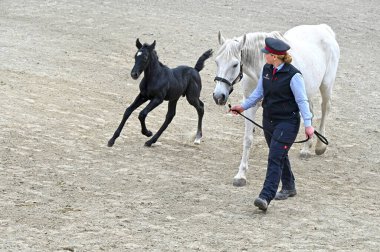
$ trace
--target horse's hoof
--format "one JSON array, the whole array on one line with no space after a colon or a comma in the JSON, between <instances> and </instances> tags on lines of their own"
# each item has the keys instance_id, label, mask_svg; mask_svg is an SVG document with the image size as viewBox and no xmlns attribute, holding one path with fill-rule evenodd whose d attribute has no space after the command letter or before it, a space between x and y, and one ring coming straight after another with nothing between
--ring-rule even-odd
<instances>
[{"instance_id":1,"label":"horse's hoof","mask_svg":"<svg viewBox=\"0 0 380 252\"><path fill-rule=\"evenodd\" d=\"M325 154L325 152L327 148L328 147L321 142L319 140L316 145L315 152L316 155L322 155L324 152Z\"/></svg>"},{"instance_id":2,"label":"horse's hoof","mask_svg":"<svg viewBox=\"0 0 380 252\"><path fill-rule=\"evenodd\" d=\"M306 159L310 157L310 155L311 157L310 152L306 151L301 151L300 154L300 158L302 159Z\"/></svg>"},{"instance_id":3,"label":"horse's hoof","mask_svg":"<svg viewBox=\"0 0 380 252\"><path fill-rule=\"evenodd\" d=\"M110 139L108 142L107 146L110 147L112 147L114 145L115 141L116 140Z\"/></svg>"},{"instance_id":4,"label":"horse's hoof","mask_svg":"<svg viewBox=\"0 0 380 252\"><path fill-rule=\"evenodd\" d=\"M326 149L327 148L317 149L316 147L315 152L316 155L321 155L325 153Z\"/></svg>"},{"instance_id":5,"label":"horse's hoof","mask_svg":"<svg viewBox=\"0 0 380 252\"><path fill-rule=\"evenodd\" d=\"M234 179L233 184L233 186L237 187L241 187L246 185L246 179L242 178L238 179Z\"/></svg>"}]
</instances>

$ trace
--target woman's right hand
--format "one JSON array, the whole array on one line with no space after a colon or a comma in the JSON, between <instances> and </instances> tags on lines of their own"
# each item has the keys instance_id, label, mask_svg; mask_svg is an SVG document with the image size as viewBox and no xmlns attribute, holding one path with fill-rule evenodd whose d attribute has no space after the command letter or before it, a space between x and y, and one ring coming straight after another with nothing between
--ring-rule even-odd
<instances>
[{"instance_id":1,"label":"woman's right hand","mask_svg":"<svg viewBox=\"0 0 380 252\"><path fill-rule=\"evenodd\" d=\"M239 113L241 113L245 110L244 109L241 105L235 105L231 107L229 111L236 115Z\"/></svg>"}]
</instances>

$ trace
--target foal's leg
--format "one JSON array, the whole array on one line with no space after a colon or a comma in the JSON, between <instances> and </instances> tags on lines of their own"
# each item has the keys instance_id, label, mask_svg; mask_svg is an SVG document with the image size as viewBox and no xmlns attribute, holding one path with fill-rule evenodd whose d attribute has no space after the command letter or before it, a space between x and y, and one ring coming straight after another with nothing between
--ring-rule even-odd
<instances>
[{"instance_id":1,"label":"foal's leg","mask_svg":"<svg viewBox=\"0 0 380 252\"><path fill-rule=\"evenodd\" d=\"M194 144L200 144L202 136L202 121L204 113L204 103L198 98L200 97L193 97L187 96L187 99L190 104L196 108L198 116L198 121L197 130L194 142Z\"/></svg>"},{"instance_id":2,"label":"foal's leg","mask_svg":"<svg viewBox=\"0 0 380 252\"><path fill-rule=\"evenodd\" d=\"M197 109L198 119L197 131L195 137L194 144L200 144L202 136L202 123L204 112L204 104L200 99L201 87L202 85L200 76L198 72L195 72L192 76L192 78L188 84L186 92L186 96L188 103Z\"/></svg>"},{"instance_id":3,"label":"foal's leg","mask_svg":"<svg viewBox=\"0 0 380 252\"><path fill-rule=\"evenodd\" d=\"M141 129L142 134L148 137L152 136L152 132L147 129L146 127L145 120L149 112L151 111L164 101L162 100L164 99L155 98L150 101L150 102L140 113L138 119L140 120L142 131Z\"/></svg>"},{"instance_id":4,"label":"foal's leg","mask_svg":"<svg viewBox=\"0 0 380 252\"><path fill-rule=\"evenodd\" d=\"M175 101L169 101L168 106L168 110L165 121L161 127L152 138L145 143L145 146L151 147L150 146L157 141L160 136L170 123L174 117L176 113L176 105L178 100L173 100Z\"/></svg>"},{"instance_id":5,"label":"foal's leg","mask_svg":"<svg viewBox=\"0 0 380 252\"><path fill-rule=\"evenodd\" d=\"M113 136L108 142L108 147L112 147L113 146L116 139L117 138L119 137L122 130L125 124L125 123L133 111L145 102L148 100L140 94L135 98L135 99L133 103L127 108L124 114L121 122L118 127Z\"/></svg>"}]
</instances>

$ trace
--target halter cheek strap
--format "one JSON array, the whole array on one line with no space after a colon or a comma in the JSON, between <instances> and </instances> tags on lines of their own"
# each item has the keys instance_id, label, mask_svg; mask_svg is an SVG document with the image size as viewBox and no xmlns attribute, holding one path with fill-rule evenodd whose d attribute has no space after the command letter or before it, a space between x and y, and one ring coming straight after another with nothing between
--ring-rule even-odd
<instances>
[{"instance_id":1,"label":"halter cheek strap","mask_svg":"<svg viewBox=\"0 0 380 252\"><path fill-rule=\"evenodd\" d=\"M231 94L233 90L233 85L234 85L240 81L243 77L243 64L240 64L240 71L238 75L234 80L232 83L226 79L221 77L216 76L214 79L214 81L218 81L222 82L226 84L231 88L229 93Z\"/></svg>"}]
</instances>

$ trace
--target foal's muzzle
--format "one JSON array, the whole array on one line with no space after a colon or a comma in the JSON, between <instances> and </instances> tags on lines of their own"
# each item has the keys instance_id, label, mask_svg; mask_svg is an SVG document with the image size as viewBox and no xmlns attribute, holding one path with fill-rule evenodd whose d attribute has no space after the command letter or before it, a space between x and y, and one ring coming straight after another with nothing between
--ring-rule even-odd
<instances>
[{"instance_id":1,"label":"foal's muzzle","mask_svg":"<svg viewBox=\"0 0 380 252\"><path fill-rule=\"evenodd\" d=\"M135 80L138 79L141 73L140 73L136 71L132 71L131 73L131 77Z\"/></svg>"}]
</instances>

